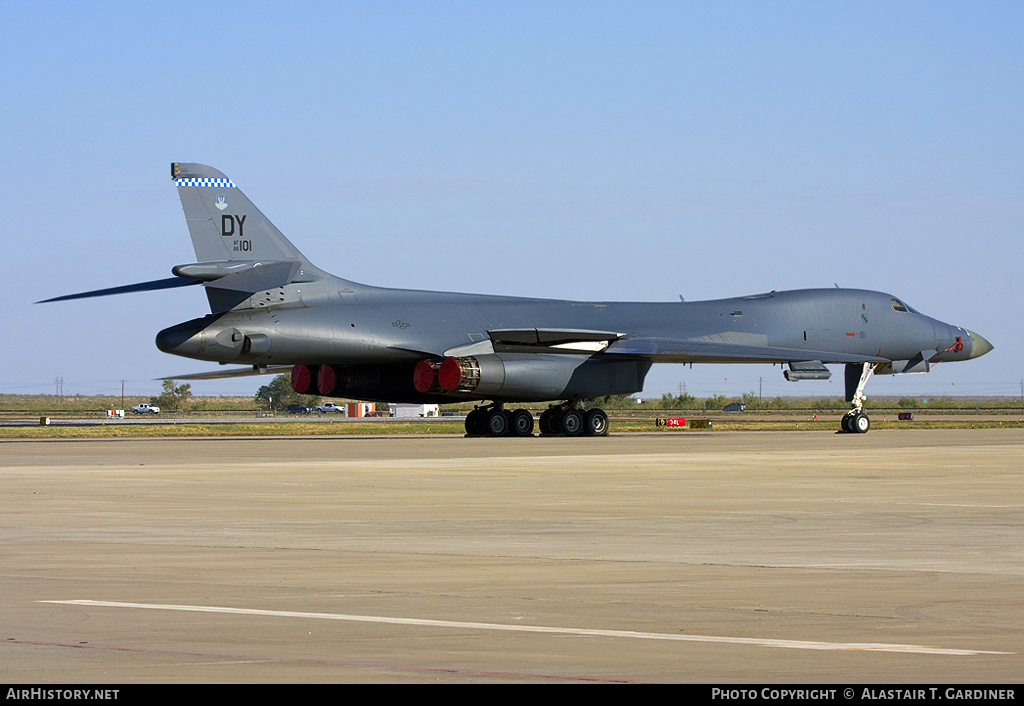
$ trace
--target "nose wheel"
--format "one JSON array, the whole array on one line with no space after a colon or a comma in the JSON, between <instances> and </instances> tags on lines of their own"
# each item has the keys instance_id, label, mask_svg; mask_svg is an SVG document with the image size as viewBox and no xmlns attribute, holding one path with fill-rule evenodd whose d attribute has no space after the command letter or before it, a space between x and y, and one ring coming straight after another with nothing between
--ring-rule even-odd
<instances>
[{"instance_id":1,"label":"nose wheel","mask_svg":"<svg viewBox=\"0 0 1024 706\"><path fill-rule=\"evenodd\" d=\"M870 421L868 416L861 411L852 411L843 416L841 423L842 432L849 433L866 433L870 428Z\"/></svg>"}]
</instances>

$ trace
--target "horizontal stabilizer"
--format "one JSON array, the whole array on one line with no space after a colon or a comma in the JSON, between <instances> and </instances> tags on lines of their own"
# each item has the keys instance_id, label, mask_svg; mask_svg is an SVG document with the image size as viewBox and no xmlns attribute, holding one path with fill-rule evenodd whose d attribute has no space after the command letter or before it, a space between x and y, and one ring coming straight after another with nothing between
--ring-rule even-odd
<instances>
[{"instance_id":1,"label":"horizontal stabilizer","mask_svg":"<svg viewBox=\"0 0 1024 706\"><path fill-rule=\"evenodd\" d=\"M301 266L301 262L292 260L266 263L253 263L246 269L233 272L206 284L210 288L249 293L281 287L293 281Z\"/></svg>"},{"instance_id":2,"label":"horizontal stabilizer","mask_svg":"<svg viewBox=\"0 0 1024 706\"><path fill-rule=\"evenodd\" d=\"M208 380L234 378L270 374L279 374L289 372L293 366L283 365L273 366L254 366L243 368L233 368L203 373L195 373L164 377L159 380Z\"/></svg>"},{"instance_id":3,"label":"horizontal stabilizer","mask_svg":"<svg viewBox=\"0 0 1024 706\"><path fill-rule=\"evenodd\" d=\"M40 301L35 303L48 303L128 293L168 289L194 285L203 283L201 279L190 277L173 277L164 279L111 288L96 290L57 297Z\"/></svg>"},{"instance_id":4,"label":"horizontal stabilizer","mask_svg":"<svg viewBox=\"0 0 1024 706\"><path fill-rule=\"evenodd\" d=\"M172 274L181 277L193 277L208 282L212 281L259 266L260 262L250 261L211 261L172 266Z\"/></svg>"},{"instance_id":5,"label":"horizontal stabilizer","mask_svg":"<svg viewBox=\"0 0 1024 706\"><path fill-rule=\"evenodd\" d=\"M217 262L180 265L172 268L175 277L60 296L40 301L35 303L48 303L138 292L160 290L203 284L210 288L243 293L247 296L256 292L283 286L296 280L303 263L297 260L285 260L265 263L257 262Z\"/></svg>"}]
</instances>

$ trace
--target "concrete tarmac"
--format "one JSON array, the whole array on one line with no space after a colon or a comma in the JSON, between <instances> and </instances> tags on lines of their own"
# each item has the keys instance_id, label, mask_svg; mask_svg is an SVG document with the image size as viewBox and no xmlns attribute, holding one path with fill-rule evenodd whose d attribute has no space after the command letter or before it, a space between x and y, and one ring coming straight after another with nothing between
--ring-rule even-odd
<instances>
[{"instance_id":1,"label":"concrete tarmac","mask_svg":"<svg viewBox=\"0 0 1024 706\"><path fill-rule=\"evenodd\" d=\"M1024 670L1024 434L1018 430L876 430L864 436L819 432L671 432L591 438L471 439L461 437L166 439L0 442L0 681L8 683L498 682L905 683L1019 683Z\"/></svg>"}]
</instances>

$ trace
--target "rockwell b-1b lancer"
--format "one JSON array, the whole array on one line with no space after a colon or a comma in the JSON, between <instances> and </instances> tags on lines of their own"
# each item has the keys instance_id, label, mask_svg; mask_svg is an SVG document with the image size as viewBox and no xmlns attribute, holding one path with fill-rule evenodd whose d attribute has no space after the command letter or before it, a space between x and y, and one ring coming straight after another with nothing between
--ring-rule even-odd
<instances>
[{"instance_id":1,"label":"rockwell b-1b lancer","mask_svg":"<svg viewBox=\"0 0 1024 706\"><path fill-rule=\"evenodd\" d=\"M925 316L890 294L839 288L773 292L713 301L654 303L568 301L379 288L336 277L313 265L221 171L200 164L174 163L172 170L198 261L172 267L173 278L51 299L47 301L193 285L204 286L212 313L159 331L155 341L161 351L190 358L249 367L175 378L198 379L289 370L295 392L377 401L423 403L480 402L465 420L469 435L532 436L535 421L528 409L506 410L506 404L558 401L539 416L541 434L605 435L610 424L604 411L586 406L596 398L640 392L652 363L779 363L788 380L822 380L832 375L826 364L843 364L849 412L842 417L842 431L864 434L871 424L863 409L865 386L871 374L927 373L931 364L977 358L993 348L978 334Z\"/></svg>"}]
</instances>

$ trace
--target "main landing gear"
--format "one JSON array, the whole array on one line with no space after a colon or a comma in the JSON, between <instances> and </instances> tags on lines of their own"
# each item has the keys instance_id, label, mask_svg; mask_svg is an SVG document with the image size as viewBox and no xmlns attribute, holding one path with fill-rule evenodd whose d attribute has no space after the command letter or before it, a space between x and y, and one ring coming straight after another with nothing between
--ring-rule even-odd
<instances>
[{"instance_id":1,"label":"main landing gear","mask_svg":"<svg viewBox=\"0 0 1024 706\"><path fill-rule=\"evenodd\" d=\"M846 386L846 399L852 405L852 409L844 415L841 421L841 432L846 433L867 433L870 428L870 419L863 411L863 404L865 399L864 390L868 380L875 368L875 363L864 363L862 364L847 364L845 368Z\"/></svg>"},{"instance_id":2,"label":"main landing gear","mask_svg":"<svg viewBox=\"0 0 1024 706\"><path fill-rule=\"evenodd\" d=\"M490 436L494 437L507 436L525 437L533 435L534 423L533 415L529 410L521 409L511 411L505 410L503 403L497 403L487 406L474 408L467 416L465 422L466 433L470 436Z\"/></svg>"},{"instance_id":3,"label":"main landing gear","mask_svg":"<svg viewBox=\"0 0 1024 706\"><path fill-rule=\"evenodd\" d=\"M539 425L541 435L588 436L608 436L609 424L607 414L601 409L585 410L578 408L578 402L572 401L546 409L540 416ZM485 436L496 437L507 436L524 437L533 436L534 418L530 410L520 409L512 411L505 410L503 403L496 403L487 406L474 408L466 417L465 428L468 436Z\"/></svg>"},{"instance_id":4,"label":"main landing gear","mask_svg":"<svg viewBox=\"0 0 1024 706\"><path fill-rule=\"evenodd\" d=\"M607 415L603 410L595 408L588 410L581 409L576 401L570 401L550 408L540 415L540 430L542 435L587 436L607 436L609 431L609 423Z\"/></svg>"}]
</instances>

